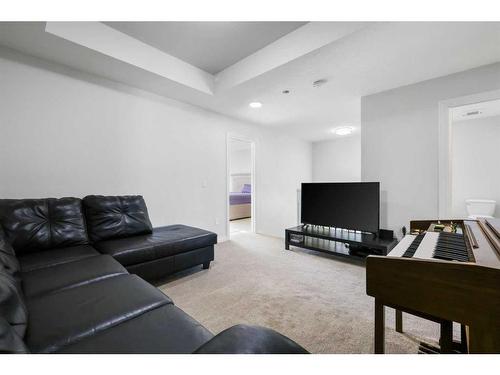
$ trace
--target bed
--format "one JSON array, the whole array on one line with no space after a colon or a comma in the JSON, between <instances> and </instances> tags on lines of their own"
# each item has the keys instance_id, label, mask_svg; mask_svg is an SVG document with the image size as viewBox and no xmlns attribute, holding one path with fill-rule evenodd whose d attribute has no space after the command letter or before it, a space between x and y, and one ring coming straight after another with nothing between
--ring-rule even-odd
<instances>
[{"instance_id":1,"label":"bed","mask_svg":"<svg viewBox=\"0 0 500 375\"><path fill-rule=\"evenodd\" d=\"M244 184L240 192L229 192L229 220L235 220L240 219L247 218L251 217L251 184Z\"/></svg>"}]
</instances>

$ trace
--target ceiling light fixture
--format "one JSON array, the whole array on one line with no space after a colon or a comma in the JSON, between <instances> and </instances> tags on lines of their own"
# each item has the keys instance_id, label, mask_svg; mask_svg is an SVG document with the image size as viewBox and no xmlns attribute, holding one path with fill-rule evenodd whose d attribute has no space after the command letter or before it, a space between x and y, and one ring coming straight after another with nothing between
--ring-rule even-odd
<instances>
[{"instance_id":1,"label":"ceiling light fixture","mask_svg":"<svg viewBox=\"0 0 500 375\"><path fill-rule=\"evenodd\" d=\"M344 135L348 135L352 133L354 129L353 128L353 127L348 126L346 127L340 127L333 130L333 134L334 133L337 135L343 136Z\"/></svg>"},{"instance_id":2,"label":"ceiling light fixture","mask_svg":"<svg viewBox=\"0 0 500 375\"><path fill-rule=\"evenodd\" d=\"M253 102L249 103L249 106L252 108L257 109L255 108L260 108L262 107L262 103L260 102Z\"/></svg>"}]
</instances>

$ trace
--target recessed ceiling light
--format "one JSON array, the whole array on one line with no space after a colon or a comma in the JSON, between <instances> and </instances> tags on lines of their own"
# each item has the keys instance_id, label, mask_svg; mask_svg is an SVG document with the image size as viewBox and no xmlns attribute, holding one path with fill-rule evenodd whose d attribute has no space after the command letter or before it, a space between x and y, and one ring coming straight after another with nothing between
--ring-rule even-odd
<instances>
[{"instance_id":1,"label":"recessed ceiling light","mask_svg":"<svg viewBox=\"0 0 500 375\"><path fill-rule=\"evenodd\" d=\"M252 108L260 108L262 107L262 103L260 102L253 102L249 103L249 106Z\"/></svg>"},{"instance_id":2,"label":"recessed ceiling light","mask_svg":"<svg viewBox=\"0 0 500 375\"><path fill-rule=\"evenodd\" d=\"M352 128L354 127L347 126L345 127L340 127L332 130L332 132L336 134L337 135L348 135L352 133L354 129Z\"/></svg>"}]
</instances>

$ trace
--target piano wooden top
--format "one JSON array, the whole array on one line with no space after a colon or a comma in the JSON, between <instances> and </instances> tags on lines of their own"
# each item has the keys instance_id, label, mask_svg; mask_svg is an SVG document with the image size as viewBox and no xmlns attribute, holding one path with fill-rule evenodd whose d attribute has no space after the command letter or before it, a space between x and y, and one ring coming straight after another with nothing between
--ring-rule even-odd
<instances>
[{"instance_id":1,"label":"piano wooden top","mask_svg":"<svg viewBox=\"0 0 500 375\"><path fill-rule=\"evenodd\" d=\"M481 227L480 222L473 220L466 220L463 222L469 226L476 240L479 247L475 249L473 247L473 251L476 262L476 264L488 267L496 268L500 269L500 255L493 245L484 233ZM482 225L489 231L489 227L486 227L486 222Z\"/></svg>"}]
</instances>

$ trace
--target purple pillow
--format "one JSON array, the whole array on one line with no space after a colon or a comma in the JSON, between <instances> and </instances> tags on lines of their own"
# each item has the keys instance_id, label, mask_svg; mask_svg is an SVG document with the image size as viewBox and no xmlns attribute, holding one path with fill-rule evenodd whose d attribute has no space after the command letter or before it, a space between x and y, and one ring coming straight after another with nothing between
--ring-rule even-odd
<instances>
[{"instance_id":1,"label":"purple pillow","mask_svg":"<svg viewBox=\"0 0 500 375\"><path fill-rule=\"evenodd\" d=\"M251 184L244 184L244 185L241 192L244 193L251 193Z\"/></svg>"}]
</instances>

